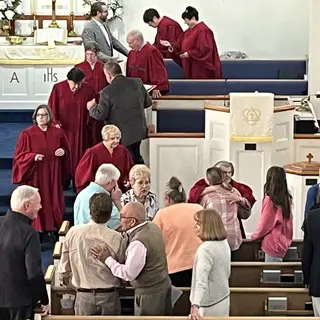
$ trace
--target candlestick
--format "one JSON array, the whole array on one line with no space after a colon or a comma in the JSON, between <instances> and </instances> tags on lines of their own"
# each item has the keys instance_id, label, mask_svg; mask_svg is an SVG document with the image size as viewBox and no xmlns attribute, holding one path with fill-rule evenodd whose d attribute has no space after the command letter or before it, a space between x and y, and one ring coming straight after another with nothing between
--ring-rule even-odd
<instances>
[{"instance_id":1,"label":"candlestick","mask_svg":"<svg viewBox=\"0 0 320 320\"><path fill-rule=\"evenodd\" d=\"M31 35L34 36L35 34L35 32L37 29L36 14L36 12L34 12L32 13L33 17L33 31Z\"/></svg>"},{"instance_id":2,"label":"candlestick","mask_svg":"<svg viewBox=\"0 0 320 320\"><path fill-rule=\"evenodd\" d=\"M56 0L52 0L52 21L50 25L49 24L49 28L59 28L59 27L56 21Z\"/></svg>"},{"instance_id":3,"label":"candlestick","mask_svg":"<svg viewBox=\"0 0 320 320\"><path fill-rule=\"evenodd\" d=\"M77 36L76 35L75 31L74 30L74 14L72 11L70 14L70 31L68 35L68 36L73 37Z\"/></svg>"},{"instance_id":4,"label":"candlestick","mask_svg":"<svg viewBox=\"0 0 320 320\"><path fill-rule=\"evenodd\" d=\"M74 4L73 0L70 0L70 11L74 16Z\"/></svg>"}]
</instances>

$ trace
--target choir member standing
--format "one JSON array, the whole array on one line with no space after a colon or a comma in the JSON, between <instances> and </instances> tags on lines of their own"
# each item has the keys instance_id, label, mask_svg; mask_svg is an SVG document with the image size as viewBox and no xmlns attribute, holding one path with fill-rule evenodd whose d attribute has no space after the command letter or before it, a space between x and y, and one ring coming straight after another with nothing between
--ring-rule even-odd
<instances>
[{"instance_id":1,"label":"choir member standing","mask_svg":"<svg viewBox=\"0 0 320 320\"><path fill-rule=\"evenodd\" d=\"M126 186L129 180L129 173L133 163L130 153L124 146L119 144L121 137L121 132L115 125L105 125L101 132L103 141L95 146L88 149L79 163L75 176L75 182L78 193L86 187L89 183L93 181L97 170L102 163L110 163L117 167L121 174L118 183L119 187L122 191L126 191Z\"/></svg>"},{"instance_id":2,"label":"choir member standing","mask_svg":"<svg viewBox=\"0 0 320 320\"><path fill-rule=\"evenodd\" d=\"M104 72L104 63L98 60L98 56L97 56L100 51L99 45L95 42L88 42L85 46L85 60L81 63L76 65L75 67L81 69L85 74L85 81L93 86L93 87L98 94L102 89L108 85ZM91 138L90 145L95 145L101 141L101 131L104 125L104 122L90 118L89 123L90 134L89 138Z\"/></svg>"},{"instance_id":3,"label":"choir member standing","mask_svg":"<svg viewBox=\"0 0 320 320\"><path fill-rule=\"evenodd\" d=\"M67 80L55 84L52 90L49 100L49 106L51 107L55 122L64 130L68 140L71 152L71 175L73 179L77 165L86 150L90 145L89 138L89 114L86 106L88 101L90 101L97 96L96 92L92 86L84 81L85 79L85 74L81 69L73 68L67 73Z\"/></svg>"},{"instance_id":4,"label":"choir member standing","mask_svg":"<svg viewBox=\"0 0 320 320\"><path fill-rule=\"evenodd\" d=\"M130 151L134 164L143 164L144 161L140 153L140 149L141 141L147 138L147 124L144 110L152 106L152 101L140 78L128 78L123 76L120 65L114 62L107 62L104 68L105 75L110 85L101 91L99 105L94 100L87 103L87 107L91 117L99 120L103 120L107 123L116 125L121 130L121 143Z\"/></svg>"},{"instance_id":5,"label":"choir member standing","mask_svg":"<svg viewBox=\"0 0 320 320\"><path fill-rule=\"evenodd\" d=\"M175 43L171 43L168 41L160 41L163 46L168 46L169 51L176 53L182 60L182 64L186 79L221 79L222 75L221 64L213 32L207 25L202 22L199 22L199 13L195 8L188 6L182 15L182 18L189 27L185 32L180 47L175 46Z\"/></svg>"},{"instance_id":6,"label":"choir member standing","mask_svg":"<svg viewBox=\"0 0 320 320\"><path fill-rule=\"evenodd\" d=\"M128 33L127 40L129 47L132 49L129 53L127 61L126 70L126 75L129 77L133 77L140 78L144 84L151 85L156 85L156 89L152 90L152 97L157 98L163 94L167 93L169 89L168 76L166 68L160 51L156 48L148 43L144 41L144 38L141 32L137 30L133 30Z\"/></svg>"},{"instance_id":7,"label":"choir member standing","mask_svg":"<svg viewBox=\"0 0 320 320\"><path fill-rule=\"evenodd\" d=\"M60 228L63 218L65 210L63 190L63 180L69 178L69 165L70 167L69 157L70 153L68 143L64 131L56 127L52 123L53 119L51 111L49 107L45 105L40 105L36 109L33 115L33 125L23 130L19 135L16 147L13 161L12 178L12 183L19 184L29 185L39 189L42 207L39 212L38 217L33 221L33 225L36 230L40 232L51 232Z\"/></svg>"},{"instance_id":8,"label":"choir member standing","mask_svg":"<svg viewBox=\"0 0 320 320\"><path fill-rule=\"evenodd\" d=\"M176 60L177 56L173 53L168 51L167 48L160 43L160 40L166 40L172 44L176 48L180 48L181 40L183 36L183 31L179 23L174 20L170 18L165 16L161 17L157 10L151 8L145 11L143 17L144 22L153 28L157 28L157 32L153 46L155 46L162 54L164 58L172 59ZM176 61L181 65L181 60L178 56L179 61Z\"/></svg>"}]
</instances>

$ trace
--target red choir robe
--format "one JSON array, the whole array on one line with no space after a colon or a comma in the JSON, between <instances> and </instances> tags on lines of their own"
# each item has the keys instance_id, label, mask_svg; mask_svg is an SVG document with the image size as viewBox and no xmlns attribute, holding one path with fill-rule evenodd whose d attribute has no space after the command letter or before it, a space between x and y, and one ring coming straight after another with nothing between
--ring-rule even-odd
<instances>
[{"instance_id":1,"label":"red choir robe","mask_svg":"<svg viewBox=\"0 0 320 320\"><path fill-rule=\"evenodd\" d=\"M63 181L69 179L70 169L70 163L69 159L70 153L69 146L64 131L53 126L48 127L47 131L42 131L36 124L23 130L20 134L17 142L13 161L12 178L12 183L23 185L29 185L38 188L41 198L42 209L39 211L38 216L33 222L33 226L38 232L51 231L59 229L62 223L65 211L65 207L63 189ZM64 149L65 155L61 157L55 156L55 151L60 148ZM44 154L43 161L35 161L35 154Z\"/></svg>"},{"instance_id":2,"label":"red choir robe","mask_svg":"<svg viewBox=\"0 0 320 320\"><path fill-rule=\"evenodd\" d=\"M197 181L191 189L190 189L188 202L191 203L200 203L200 197L203 192L208 185L205 180L206 179L202 179L198 181ZM248 186L244 184L242 184L233 180L231 180L231 186L238 190L242 197L246 198L252 207L256 201L256 200L253 195L252 189ZM239 222L242 236L243 239L247 238L246 237L245 231L243 225L242 220L238 217Z\"/></svg>"},{"instance_id":3,"label":"red choir robe","mask_svg":"<svg viewBox=\"0 0 320 320\"><path fill-rule=\"evenodd\" d=\"M54 85L48 103L52 111L56 123L59 124L66 134L69 144L71 152L70 160L71 162L71 175L73 178L77 165L82 157L87 148L92 146L90 142L89 117L89 113L87 109L87 102L98 97L93 87L89 84L85 82L82 85L76 92L72 92L67 81L66 80Z\"/></svg>"},{"instance_id":4,"label":"red choir robe","mask_svg":"<svg viewBox=\"0 0 320 320\"><path fill-rule=\"evenodd\" d=\"M100 165L106 163L110 163L119 169L121 175L118 181L119 188L123 191L125 191L125 187L124 184L129 181L129 172L133 165L133 163L130 152L123 145L119 145L114 149L112 155L108 150L102 142L93 147L88 149L85 153L78 165L75 175L75 181L77 192L78 193L86 187L90 182L94 181L96 172Z\"/></svg>"},{"instance_id":5,"label":"red choir robe","mask_svg":"<svg viewBox=\"0 0 320 320\"><path fill-rule=\"evenodd\" d=\"M156 90L159 90L163 92L168 92L169 88L168 76L166 68L164 63L163 58L159 50L147 42L139 51L131 50L127 58L126 71L127 77L131 77L140 78L144 84L151 85L157 85Z\"/></svg>"},{"instance_id":6,"label":"red choir robe","mask_svg":"<svg viewBox=\"0 0 320 320\"><path fill-rule=\"evenodd\" d=\"M104 71L104 63L100 61L96 62L93 69L87 61L83 61L82 63L75 65L75 67L81 69L85 74L85 81L92 85L96 92L99 93L102 89L108 85ZM91 132L90 134L91 138L90 145L95 145L102 141L101 132L104 125L104 121L97 120L91 117L89 119L89 128Z\"/></svg>"},{"instance_id":7,"label":"red choir robe","mask_svg":"<svg viewBox=\"0 0 320 320\"><path fill-rule=\"evenodd\" d=\"M172 19L165 16L163 16L157 28L157 33L155 39L154 46L162 53L163 57L168 59L172 59L181 65L181 59L174 54L168 51L168 48L161 45L160 40L165 40L169 42L172 46L176 48L180 51L180 44L184 33L179 23Z\"/></svg>"},{"instance_id":8,"label":"red choir robe","mask_svg":"<svg viewBox=\"0 0 320 320\"><path fill-rule=\"evenodd\" d=\"M173 46L175 53L180 52L180 54L188 52L189 58L185 58L181 59L185 77L188 79L221 79L222 75L221 63L213 33L202 21L195 26L185 31L182 41L180 50L179 51Z\"/></svg>"}]
</instances>

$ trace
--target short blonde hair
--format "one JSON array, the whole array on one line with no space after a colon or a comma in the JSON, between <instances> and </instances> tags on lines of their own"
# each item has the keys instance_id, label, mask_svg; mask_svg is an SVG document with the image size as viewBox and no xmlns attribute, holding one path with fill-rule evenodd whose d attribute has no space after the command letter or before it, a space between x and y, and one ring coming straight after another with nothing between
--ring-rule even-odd
<instances>
[{"instance_id":1,"label":"short blonde hair","mask_svg":"<svg viewBox=\"0 0 320 320\"><path fill-rule=\"evenodd\" d=\"M131 186L135 183L136 180L140 178L140 179L145 177L149 179L149 183L151 180L151 174L150 170L147 166L140 164L139 164L132 167L129 173L129 179Z\"/></svg>"},{"instance_id":2,"label":"short blonde hair","mask_svg":"<svg viewBox=\"0 0 320 320\"><path fill-rule=\"evenodd\" d=\"M203 241L221 241L227 239L227 233L219 213L213 209L205 209L195 213L194 220L200 225L199 238Z\"/></svg>"},{"instance_id":3,"label":"short blonde hair","mask_svg":"<svg viewBox=\"0 0 320 320\"><path fill-rule=\"evenodd\" d=\"M108 139L110 134L119 135L120 139L121 139L121 132L119 128L117 126L113 125L106 125L102 128L101 133L103 141Z\"/></svg>"}]
</instances>

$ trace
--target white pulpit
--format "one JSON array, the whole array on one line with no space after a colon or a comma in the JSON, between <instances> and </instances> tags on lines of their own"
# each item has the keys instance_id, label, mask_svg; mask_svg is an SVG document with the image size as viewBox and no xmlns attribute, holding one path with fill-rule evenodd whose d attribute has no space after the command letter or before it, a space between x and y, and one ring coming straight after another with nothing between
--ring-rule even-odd
<instances>
[{"instance_id":1,"label":"white pulpit","mask_svg":"<svg viewBox=\"0 0 320 320\"><path fill-rule=\"evenodd\" d=\"M50 48L47 46L34 46L31 39L23 44L15 46L9 45L0 45L0 108L5 109L33 109L40 104L46 104L53 86L56 83L66 79L67 72L76 64L84 61L84 50L83 46L70 44L66 45L60 45Z\"/></svg>"},{"instance_id":2,"label":"white pulpit","mask_svg":"<svg viewBox=\"0 0 320 320\"><path fill-rule=\"evenodd\" d=\"M207 104L205 117L206 121L205 128L204 155L205 169L222 160L233 162L235 169L234 179L251 187L257 200L250 218L244 222L245 230L249 235L255 231L260 215L261 205L263 198L263 188L267 171L272 165L283 166L294 161L293 125L294 107L289 105L281 107L274 107L274 98L272 94L268 93L232 93L230 96L230 108Z\"/></svg>"},{"instance_id":3,"label":"white pulpit","mask_svg":"<svg viewBox=\"0 0 320 320\"><path fill-rule=\"evenodd\" d=\"M293 236L295 239L299 239L303 238L303 232L301 229L304 220L304 216L307 193L309 188L313 185L319 183L319 176L320 162L315 162L311 161L312 154L307 155L308 161L299 162L284 166L288 177L287 178L288 188L291 193L293 197L293 222L294 232Z\"/></svg>"}]
</instances>

